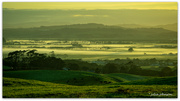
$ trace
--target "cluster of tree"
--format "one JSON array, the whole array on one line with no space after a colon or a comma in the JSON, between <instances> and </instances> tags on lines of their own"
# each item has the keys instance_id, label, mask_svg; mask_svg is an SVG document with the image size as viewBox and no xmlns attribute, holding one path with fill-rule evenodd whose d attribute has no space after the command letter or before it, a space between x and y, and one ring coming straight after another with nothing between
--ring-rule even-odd
<instances>
[{"instance_id":1,"label":"cluster of tree","mask_svg":"<svg viewBox=\"0 0 180 101\"><path fill-rule=\"evenodd\" d=\"M101 66L100 66L95 63L89 63L85 61L79 60L64 60L64 61L66 64L66 66L64 66L70 70L74 70L87 71L93 72L97 69L95 68L101 68Z\"/></svg>"},{"instance_id":2,"label":"cluster of tree","mask_svg":"<svg viewBox=\"0 0 180 101\"><path fill-rule=\"evenodd\" d=\"M85 61L79 60L63 60L60 58L56 58L54 54L54 51L52 51L50 55L45 54L41 54L36 52L38 50L22 50L24 51L19 50L19 51L10 52L8 55L8 57L3 59L3 64L4 66L8 66L12 68L14 69L12 70L27 70L44 69L50 69L63 70L65 67L68 70L77 70L90 71L94 72L96 68L100 67L97 64L93 63L89 63Z\"/></svg>"},{"instance_id":3,"label":"cluster of tree","mask_svg":"<svg viewBox=\"0 0 180 101\"><path fill-rule=\"evenodd\" d=\"M6 40L3 36L3 44L7 43L6 42Z\"/></svg>"},{"instance_id":4,"label":"cluster of tree","mask_svg":"<svg viewBox=\"0 0 180 101\"><path fill-rule=\"evenodd\" d=\"M4 66L8 66L13 68L13 70L31 70L42 69L46 69L65 70L63 69L70 70L89 71L91 72L108 74L109 73L125 73L141 75L148 76L176 76L177 74L177 67L173 70L170 68L166 66L164 67L160 67L162 71L148 70L140 68L140 66L136 65L137 64L132 61L129 61L126 63L117 64L113 63L107 63L106 65L102 66L103 65L98 65L95 63L89 63L85 61L79 60L62 60L61 58L57 58L52 55L48 56L44 54L37 53L36 50L26 50L20 51L22 50L18 51L10 52L8 55L8 57L3 59L3 64Z\"/></svg>"},{"instance_id":5,"label":"cluster of tree","mask_svg":"<svg viewBox=\"0 0 180 101\"><path fill-rule=\"evenodd\" d=\"M139 58L132 59L128 58L126 59L121 59L107 60L98 60L98 62L102 62L111 63L120 64L129 63L127 62L131 61L135 64L139 66L165 66L163 67L168 66L176 66L177 64L177 60L169 59L163 60L159 60L155 58L145 59L137 59Z\"/></svg>"},{"instance_id":6,"label":"cluster of tree","mask_svg":"<svg viewBox=\"0 0 180 101\"><path fill-rule=\"evenodd\" d=\"M98 73L126 73L139 75L148 76L177 76L177 68L176 66L174 70L173 71L170 67L164 66L166 67L158 67L161 68L161 71L157 71L153 70L142 69L141 67L136 65L131 61L125 64L122 64L118 65L120 64L109 63L102 67L102 69L100 69Z\"/></svg>"},{"instance_id":7,"label":"cluster of tree","mask_svg":"<svg viewBox=\"0 0 180 101\"><path fill-rule=\"evenodd\" d=\"M65 64L63 60L62 59L49 56L45 55L46 54L42 54L35 52L38 50L25 50L21 51L22 50L18 51L10 52L8 55L8 57L3 59L3 65L12 67L14 71L15 70L30 69L61 69L63 68Z\"/></svg>"},{"instance_id":8,"label":"cluster of tree","mask_svg":"<svg viewBox=\"0 0 180 101\"><path fill-rule=\"evenodd\" d=\"M130 52L134 51L132 47L131 47L127 50Z\"/></svg>"}]
</instances>

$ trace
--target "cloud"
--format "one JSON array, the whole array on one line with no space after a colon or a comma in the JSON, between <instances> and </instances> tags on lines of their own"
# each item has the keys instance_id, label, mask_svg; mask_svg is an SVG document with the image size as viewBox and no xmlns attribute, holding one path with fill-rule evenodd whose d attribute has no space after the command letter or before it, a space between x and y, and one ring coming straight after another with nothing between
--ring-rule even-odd
<instances>
[{"instance_id":1,"label":"cloud","mask_svg":"<svg viewBox=\"0 0 180 101\"><path fill-rule=\"evenodd\" d=\"M94 17L98 15L81 15L77 14L79 15L73 15L73 17Z\"/></svg>"},{"instance_id":2,"label":"cloud","mask_svg":"<svg viewBox=\"0 0 180 101\"><path fill-rule=\"evenodd\" d=\"M107 15L86 15L76 14L78 15L73 15L73 17L110 17Z\"/></svg>"}]
</instances>

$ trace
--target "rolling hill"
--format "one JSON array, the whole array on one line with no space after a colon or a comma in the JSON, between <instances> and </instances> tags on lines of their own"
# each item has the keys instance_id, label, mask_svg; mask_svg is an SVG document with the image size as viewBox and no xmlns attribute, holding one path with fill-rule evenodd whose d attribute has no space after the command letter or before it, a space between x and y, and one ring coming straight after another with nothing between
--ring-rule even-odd
<instances>
[{"instance_id":1,"label":"rolling hill","mask_svg":"<svg viewBox=\"0 0 180 101\"><path fill-rule=\"evenodd\" d=\"M177 98L177 86L175 82L177 82L177 77L166 77L162 78L148 77L141 76L128 74L99 74L87 72L75 71L65 71L43 70L27 70L25 71L4 71L3 74L3 98ZM157 96L151 95L155 93L158 94L170 94L169 96L165 95ZM67 80L71 80L70 84L69 82L68 84ZM160 84L163 80L163 85L162 83ZM80 83L83 82L85 83Z\"/></svg>"},{"instance_id":2,"label":"rolling hill","mask_svg":"<svg viewBox=\"0 0 180 101\"><path fill-rule=\"evenodd\" d=\"M162 25L154 26L154 28L163 28L168 30L175 31L177 32L178 28L178 24L176 23L172 24L170 24Z\"/></svg>"},{"instance_id":3,"label":"rolling hill","mask_svg":"<svg viewBox=\"0 0 180 101\"><path fill-rule=\"evenodd\" d=\"M167 40L176 40L177 38L177 32L168 30L161 28L138 28L134 29L130 28L126 28L115 26L109 26L101 24L91 23L87 24L77 24L71 25L51 26L44 26L33 28L7 28L3 29L3 37L7 38L8 39L54 39L79 40L128 40L132 41L147 40L151 41L156 40L154 41Z\"/></svg>"},{"instance_id":4,"label":"rolling hill","mask_svg":"<svg viewBox=\"0 0 180 101\"><path fill-rule=\"evenodd\" d=\"M175 31L176 33L178 28L177 27L177 23L172 23L174 24L166 24L162 25L150 26L145 25L133 24L119 24L115 26L117 26L127 28L162 28L168 30Z\"/></svg>"},{"instance_id":5,"label":"rolling hill","mask_svg":"<svg viewBox=\"0 0 180 101\"><path fill-rule=\"evenodd\" d=\"M145 83L150 85L157 84L172 84L176 85L177 83L177 77L163 77L165 78L158 77L154 77L142 76L130 74L119 73L107 74L98 74L89 72L77 71L64 71L58 70L60 71L54 70L26 70L22 71L6 71L3 73L3 77L16 78L18 78L30 80L36 80L46 82L56 83L60 84L77 85L93 85L112 84L118 83L127 84L138 84L145 84ZM172 82L167 82L170 81L171 81L172 78Z\"/></svg>"}]
</instances>

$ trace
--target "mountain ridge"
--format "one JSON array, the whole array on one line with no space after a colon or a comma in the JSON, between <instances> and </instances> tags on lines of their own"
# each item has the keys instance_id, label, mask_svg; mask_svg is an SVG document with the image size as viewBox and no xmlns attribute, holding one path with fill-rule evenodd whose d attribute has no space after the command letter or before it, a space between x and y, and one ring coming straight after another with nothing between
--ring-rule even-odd
<instances>
[{"instance_id":1,"label":"mountain ridge","mask_svg":"<svg viewBox=\"0 0 180 101\"><path fill-rule=\"evenodd\" d=\"M70 39L89 40L95 38L102 40L104 39L113 40L175 40L177 37L177 32L168 30L161 28L125 28L116 26L112 26L100 24L93 23L89 23L87 24L76 24L70 25L50 26L45 26L30 28L4 28L3 31L3 36L6 38L49 38L49 39L53 38Z\"/></svg>"},{"instance_id":2,"label":"mountain ridge","mask_svg":"<svg viewBox=\"0 0 180 101\"><path fill-rule=\"evenodd\" d=\"M134 24L119 24L115 26L117 26L127 28L162 28L167 30L176 31L177 33L177 23L174 23L170 24L158 25L150 26L146 25Z\"/></svg>"}]
</instances>

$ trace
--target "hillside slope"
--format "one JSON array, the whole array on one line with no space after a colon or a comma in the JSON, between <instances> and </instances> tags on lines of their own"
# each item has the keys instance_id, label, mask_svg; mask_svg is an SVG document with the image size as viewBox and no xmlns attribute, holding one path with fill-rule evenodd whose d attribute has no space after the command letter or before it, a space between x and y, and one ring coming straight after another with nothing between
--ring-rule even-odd
<instances>
[{"instance_id":1,"label":"hillside slope","mask_svg":"<svg viewBox=\"0 0 180 101\"><path fill-rule=\"evenodd\" d=\"M114 74L99 74L87 72L77 71L66 71L44 70L27 70L25 71L4 71L3 74L3 98L145 98L176 98L177 96L177 77L165 77L161 78L157 77L147 77L135 75L127 74L116 73ZM151 95L155 93L160 94L164 93L165 94L170 94L169 96L165 95L157 96Z\"/></svg>"},{"instance_id":2,"label":"hillside slope","mask_svg":"<svg viewBox=\"0 0 180 101\"><path fill-rule=\"evenodd\" d=\"M177 83L177 77L166 77L162 78L158 77L149 77L136 75L120 73L110 74L99 74L88 72L78 71L74 71L48 70L25 70L23 71L4 71L3 76L4 77L15 78L19 78L29 80L36 80L46 82L56 83L59 84L78 85L95 85L114 84L118 83L127 84L144 84L148 85L159 84L165 84L169 85L173 84L176 85Z\"/></svg>"},{"instance_id":3,"label":"hillside slope","mask_svg":"<svg viewBox=\"0 0 180 101\"><path fill-rule=\"evenodd\" d=\"M27 80L15 78L9 78L3 77L3 98L155 98L153 97L162 98L177 98L177 86L173 85L118 85L120 84L114 85L101 85L95 86L97 85L87 86L76 86L60 84L45 82L34 80ZM172 94L168 96L153 96L150 94L154 94L154 92L161 94L159 93Z\"/></svg>"},{"instance_id":4,"label":"hillside slope","mask_svg":"<svg viewBox=\"0 0 180 101\"><path fill-rule=\"evenodd\" d=\"M6 71L3 73L3 77L18 78L31 80L35 80L49 82L62 84L77 85L92 85L109 84L123 82L127 81L140 80L149 78L151 77L146 77L134 75L128 74L98 74L89 72L77 71L69 71L45 70L25 70L23 71Z\"/></svg>"}]
</instances>

